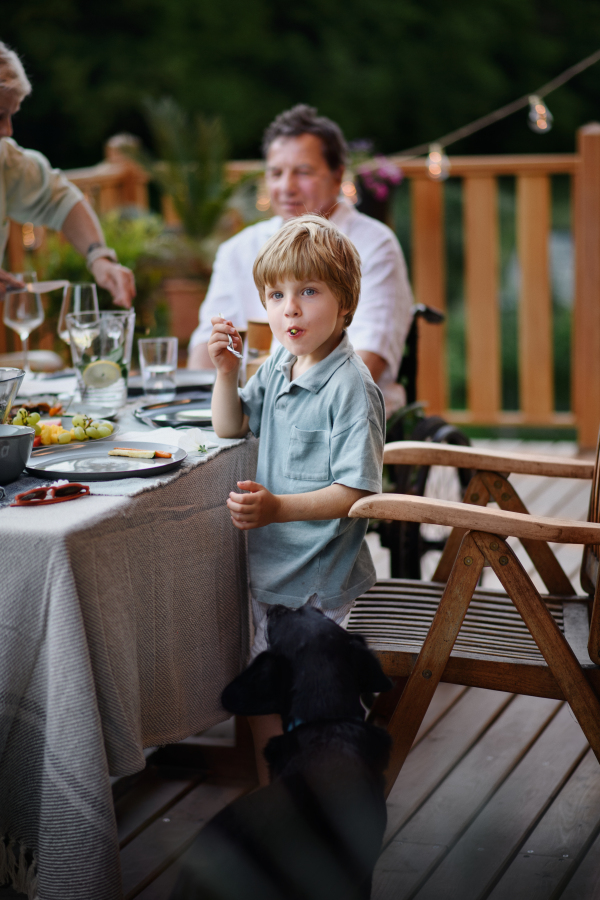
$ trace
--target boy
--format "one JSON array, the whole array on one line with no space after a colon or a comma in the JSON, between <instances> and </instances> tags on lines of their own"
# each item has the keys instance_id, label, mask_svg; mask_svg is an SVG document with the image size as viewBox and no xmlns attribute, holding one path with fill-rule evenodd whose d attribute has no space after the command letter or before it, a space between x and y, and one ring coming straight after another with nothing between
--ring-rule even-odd
<instances>
[{"instance_id":1,"label":"boy","mask_svg":"<svg viewBox=\"0 0 600 900\"><path fill-rule=\"evenodd\" d=\"M243 493L231 492L227 503L234 527L249 531L250 582L255 632L252 657L266 649L266 614L272 603L297 608L309 602L341 625L356 598L376 582L374 567L365 540L367 520L346 518L351 507L361 496L380 491L386 414L382 395L361 359L354 352L345 332L357 307L360 290L360 260L352 242L327 220L314 214L291 219L263 246L252 271L273 334L282 346L262 366L242 391L237 388L239 359L227 349L230 334L234 349L241 351L241 338L229 322L215 316L208 349L217 372L212 401L213 428L220 437L243 437L250 429L260 440L256 481L237 482ZM251 718L261 785L269 782L262 750L271 737L282 732L279 716L259 716Z\"/></svg>"}]
</instances>

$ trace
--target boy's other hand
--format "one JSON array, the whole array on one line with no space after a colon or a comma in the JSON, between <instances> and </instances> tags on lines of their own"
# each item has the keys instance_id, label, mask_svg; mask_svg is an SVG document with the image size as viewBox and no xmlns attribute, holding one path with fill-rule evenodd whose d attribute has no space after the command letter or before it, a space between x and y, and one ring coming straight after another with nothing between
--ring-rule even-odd
<instances>
[{"instance_id":1,"label":"boy's other hand","mask_svg":"<svg viewBox=\"0 0 600 900\"><path fill-rule=\"evenodd\" d=\"M215 367L224 374L237 372L241 361L228 350L228 335L232 335L233 343L233 349L241 353L243 345L239 334L230 321L225 320L220 316L215 316L211 318L213 330L208 343L208 353Z\"/></svg>"},{"instance_id":2,"label":"boy's other hand","mask_svg":"<svg viewBox=\"0 0 600 900\"><path fill-rule=\"evenodd\" d=\"M234 526L240 530L248 530L264 526L277 521L280 505L279 497L273 494L263 486L253 481L237 482L239 488L249 493L239 494L231 491L227 503Z\"/></svg>"}]
</instances>

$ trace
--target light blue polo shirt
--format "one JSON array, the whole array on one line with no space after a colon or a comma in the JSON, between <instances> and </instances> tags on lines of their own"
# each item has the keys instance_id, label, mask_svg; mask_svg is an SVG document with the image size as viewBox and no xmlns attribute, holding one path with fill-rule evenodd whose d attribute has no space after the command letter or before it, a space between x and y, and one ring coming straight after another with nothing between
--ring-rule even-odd
<instances>
[{"instance_id":1,"label":"light blue polo shirt","mask_svg":"<svg viewBox=\"0 0 600 900\"><path fill-rule=\"evenodd\" d=\"M374 492L381 492L385 419L383 395L344 332L341 342L326 358L291 382L290 375L296 357L282 347L265 362L239 393L251 430L260 440L256 480L275 494L293 494L319 490L337 482L349 487ZM366 541L367 519L344 519L275 523L248 532L251 594L259 602L297 608L305 604L312 594L317 593L321 608L333 609L353 600L376 583L375 570Z\"/></svg>"}]
</instances>

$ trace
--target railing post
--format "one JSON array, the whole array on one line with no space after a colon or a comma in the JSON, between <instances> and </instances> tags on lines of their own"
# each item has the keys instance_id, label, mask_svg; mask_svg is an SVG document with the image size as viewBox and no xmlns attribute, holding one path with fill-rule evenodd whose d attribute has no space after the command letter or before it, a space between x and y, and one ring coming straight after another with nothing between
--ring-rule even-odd
<instances>
[{"instance_id":1,"label":"railing post","mask_svg":"<svg viewBox=\"0 0 600 900\"><path fill-rule=\"evenodd\" d=\"M442 310L446 308L445 289L446 285L445 272L443 185L427 178L412 178L412 206L413 284L417 301ZM420 319L419 324L419 362L417 382L417 399L427 403L427 415L443 413L447 405L446 354L445 349L446 329L444 325L431 325Z\"/></svg>"},{"instance_id":2,"label":"railing post","mask_svg":"<svg viewBox=\"0 0 600 900\"><path fill-rule=\"evenodd\" d=\"M465 238L465 297L466 319L467 375L467 405L475 420L493 422L497 420L501 406L501 381L500 326L498 289L498 231L497 180L492 176L465 177L463 184Z\"/></svg>"},{"instance_id":3,"label":"railing post","mask_svg":"<svg viewBox=\"0 0 600 900\"><path fill-rule=\"evenodd\" d=\"M546 174L534 175L519 175L517 179L517 241L521 278L519 305L519 367L520 407L527 423L544 423L551 420L554 410L552 306L548 251L548 243L551 224L551 196L550 179Z\"/></svg>"},{"instance_id":4,"label":"railing post","mask_svg":"<svg viewBox=\"0 0 600 900\"><path fill-rule=\"evenodd\" d=\"M579 162L575 179L574 231L575 239L575 298L572 355L572 405L576 414L580 447L591 448L595 446L600 420L600 123L591 123L577 130Z\"/></svg>"}]
</instances>

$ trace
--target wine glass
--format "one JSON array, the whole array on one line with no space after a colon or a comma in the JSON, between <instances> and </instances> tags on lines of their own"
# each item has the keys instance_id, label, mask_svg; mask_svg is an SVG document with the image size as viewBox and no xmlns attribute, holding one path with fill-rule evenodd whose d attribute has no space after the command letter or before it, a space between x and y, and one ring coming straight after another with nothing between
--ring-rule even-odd
<instances>
[{"instance_id":1,"label":"wine glass","mask_svg":"<svg viewBox=\"0 0 600 900\"><path fill-rule=\"evenodd\" d=\"M99 309L96 285L92 283L73 283L63 288L63 298L58 323L57 331L60 338L70 345L70 336L66 318L67 314L93 313L98 318Z\"/></svg>"},{"instance_id":2,"label":"wine glass","mask_svg":"<svg viewBox=\"0 0 600 900\"><path fill-rule=\"evenodd\" d=\"M40 294L24 291L22 292L9 293L5 295L3 320L6 325L18 333L22 341L23 360L22 367L26 373L31 374L31 369L28 363L28 341L30 333L42 324L45 317ZM15 273L14 277L25 283L33 283L37 281L36 272L26 272L24 273Z\"/></svg>"}]
</instances>

